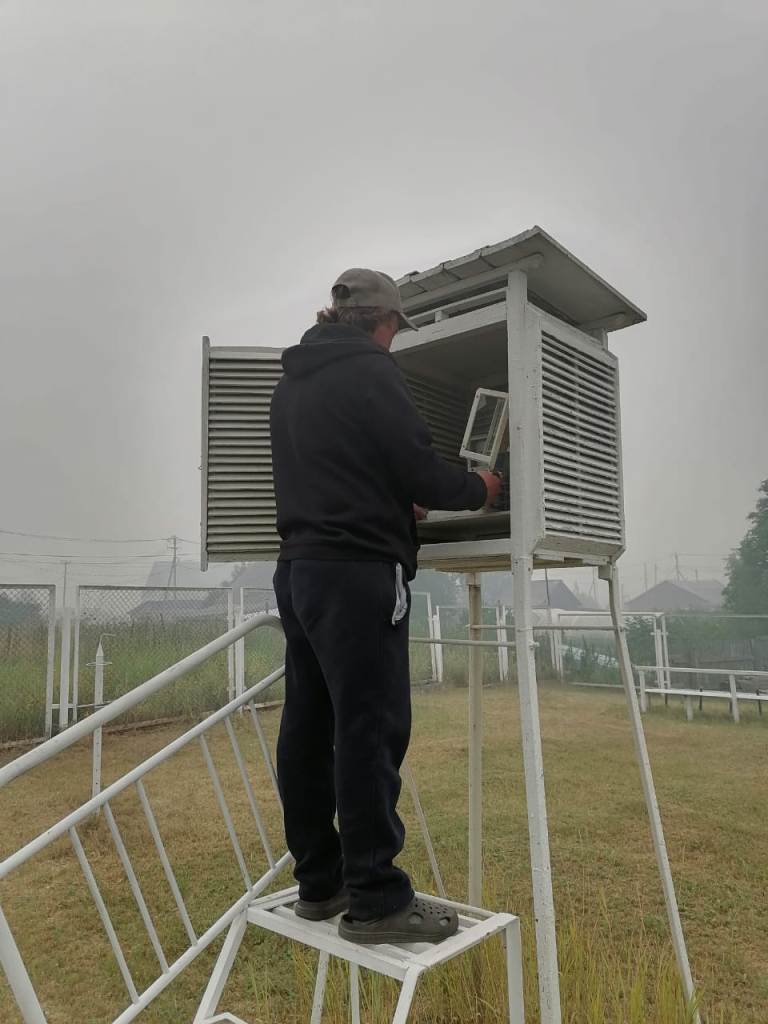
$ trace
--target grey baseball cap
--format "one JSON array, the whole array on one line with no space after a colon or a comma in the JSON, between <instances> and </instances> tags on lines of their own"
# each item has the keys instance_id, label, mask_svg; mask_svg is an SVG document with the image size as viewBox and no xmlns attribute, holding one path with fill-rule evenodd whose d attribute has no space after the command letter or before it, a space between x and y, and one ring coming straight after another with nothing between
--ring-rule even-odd
<instances>
[{"instance_id":1,"label":"grey baseball cap","mask_svg":"<svg viewBox=\"0 0 768 1024\"><path fill-rule=\"evenodd\" d=\"M351 268L339 275L332 288L333 307L338 308L377 307L393 311L398 317L401 329L418 330L417 326L405 316L398 287L394 279L385 273L363 268ZM337 294L337 286L344 286L348 293L343 295Z\"/></svg>"}]
</instances>

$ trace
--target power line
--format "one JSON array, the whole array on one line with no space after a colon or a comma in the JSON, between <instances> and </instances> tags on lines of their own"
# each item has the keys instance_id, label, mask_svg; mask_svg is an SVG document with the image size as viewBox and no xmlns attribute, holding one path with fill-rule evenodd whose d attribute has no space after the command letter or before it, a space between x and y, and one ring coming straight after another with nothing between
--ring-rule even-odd
<instances>
[{"instance_id":1,"label":"power line","mask_svg":"<svg viewBox=\"0 0 768 1024\"><path fill-rule=\"evenodd\" d=\"M0 528L0 534L40 539L80 542L97 543L126 543L130 544L141 543L157 543L165 541L168 538L145 538L137 539L115 538L99 538L77 537L41 534L10 530Z\"/></svg>"},{"instance_id":2,"label":"power line","mask_svg":"<svg viewBox=\"0 0 768 1024\"><path fill-rule=\"evenodd\" d=\"M0 553L0 559L6 560L30 559L35 560L50 559L60 561L66 559L75 562L80 560L85 564L128 564L132 562L150 559L160 559L165 552L122 555L117 553L113 555L109 553L80 553L76 554L63 552L48 553L44 552L29 552L9 551Z\"/></svg>"}]
</instances>

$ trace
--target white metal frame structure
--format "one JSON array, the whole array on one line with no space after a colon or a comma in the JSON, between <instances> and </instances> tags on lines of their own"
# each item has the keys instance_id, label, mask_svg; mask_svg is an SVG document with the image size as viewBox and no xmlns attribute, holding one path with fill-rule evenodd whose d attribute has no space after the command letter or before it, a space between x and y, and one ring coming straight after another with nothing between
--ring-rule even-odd
<instances>
[{"instance_id":1,"label":"white metal frame structure","mask_svg":"<svg viewBox=\"0 0 768 1024\"><path fill-rule=\"evenodd\" d=\"M559 1024L561 1016L554 910L535 659L534 622L531 604L531 576L534 568L596 566L609 586L611 616L636 751L676 957L686 999L693 1004L694 990L632 675L619 596L616 562L625 548L617 359L607 350L607 331L645 320L644 314L570 255L540 228L527 233L398 281L407 314L423 323L418 333L398 335L396 356L405 374L418 379L421 391L455 389L461 376L471 387L484 386L509 393L509 510L504 524L504 513L443 513L421 527L420 564L473 574L484 569L513 568L513 610L532 871L542 1024ZM481 683L470 661L471 722L476 716ZM479 755L471 749L474 730L470 723L470 765ZM422 400L422 411L430 422L430 405Z\"/></svg>"},{"instance_id":2,"label":"white metal frame structure","mask_svg":"<svg viewBox=\"0 0 768 1024\"><path fill-rule=\"evenodd\" d=\"M263 812L250 777L234 725L241 712L249 711L270 781L279 802L276 774L255 699L285 675L283 666L196 725L49 828L0 863L0 882L60 839L68 838L99 916L127 992L128 1002L111 1023L127 1024L137 1018L218 936L228 933L192 1024L245 1023L230 1013L217 1010L247 925L261 927L319 950L318 969L310 1024L320 1024L328 963L332 955L349 964L350 996L353 1024L360 1024L359 971L361 967L403 982L392 1024L405 1024L420 976L495 935L501 935L506 949L509 1024L524 1024L520 919L508 913L495 913L448 901L428 827L410 767L403 765L402 777L411 796L437 890L459 914L459 933L437 946L423 944L359 946L339 938L334 922L305 922L291 911L299 895L296 886L268 896L263 895L292 861L288 852L276 856L266 831ZM152 771L195 742L199 744L229 842L243 882L241 893L230 907L202 931L196 931L172 866L145 783ZM173 666L0 769L0 788L90 735L97 741L103 726L260 627L282 628L276 616L254 615ZM140 991L80 836L86 821L102 813L160 972ZM185 950L172 961L168 959L112 806L115 799L130 789L137 795L146 825L188 941ZM251 872L208 740L212 729L224 725L267 868L257 879ZM47 1024L47 1018L7 918L0 906L0 962L25 1024Z\"/></svg>"},{"instance_id":3,"label":"white metal frame structure","mask_svg":"<svg viewBox=\"0 0 768 1024\"><path fill-rule=\"evenodd\" d=\"M531 601L531 575L535 568L597 566L610 587L612 621L643 787L684 995L692 1003L694 991L632 676L618 591L616 561L625 550L618 361L607 345L607 332L645 321L643 312L536 226L518 236L398 280L405 311L420 330L398 334L391 349L431 430L436 449L458 465L467 419L477 387L508 394L508 507L491 511L434 513L419 525L421 566L470 574L470 606L478 572L495 569L512 570L514 628L531 855L541 1024L561 1024L561 1009ZM269 398L281 372L276 349L211 347L206 337L203 348L203 566L210 560L273 558L277 550L268 423ZM481 658L470 658L470 780L477 779L481 758ZM481 817L478 785L474 785L470 813L473 841L471 891L479 890ZM471 636L479 636L479 615L470 616Z\"/></svg>"}]
</instances>

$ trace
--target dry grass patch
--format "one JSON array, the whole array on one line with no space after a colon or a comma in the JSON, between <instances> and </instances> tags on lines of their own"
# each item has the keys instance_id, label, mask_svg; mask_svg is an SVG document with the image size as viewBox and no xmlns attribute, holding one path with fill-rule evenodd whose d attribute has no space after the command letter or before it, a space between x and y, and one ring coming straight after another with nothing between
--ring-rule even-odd
<instances>
[{"instance_id":1,"label":"dry grass patch","mask_svg":"<svg viewBox=\"0 0 768 1024\"><path fill-rule=\"evenodd\" d=\"M619 694L544 688L542 710L565 1023L574 1024L685 1024L688 1016L681 1002L623 700ZM692 963L707 1024L764 1024L768 1002L767 944L768 822L765 813L768 730L755 716L737 726L714 712L687 725L676 710L657 709L646 720L648 739ZM125 1003L125 990L70 848L61 841L0 886L0 897L53 1024L108 1022ZM196 930L203 931L243 889L198 746L194 744L150 776L147 786ZM527 1003L536 1002L528 852L517 703L515 691L489 690L485 698L485 905L518 913L524 921ZM466 893L466 692L416 696L412 762L449 892L459 899ZM315 957L282 939L250 930L224 1000L227 1007L253 1024L291 1024L308 1019ZM7 855L87 797L90 777L89 750L82 746L20 780L0 795L0 855ZM420 1022L503 1024L504 1014L501 944L492 943L424 980L413 1016ZM158 969L102 818L83 826L81 834L138 984L149 984ZM185 938L134 793L125 793L113 807L169 959L184 949ZM218 941L139 1019L156 1024L190 1022L218 948ZM210 743L254 877L264 870L264 861L223 729ZM112 780L169 741L175 732L167 730L106 737L106 776ZM247 721L237 725L275 849L282 849L279 812ZM395 984L366 976L363 994L366 1021L386 1020L395 999ZM410 831L404 862L421 888L432 884L406 795L402 810ZM345 976L338 965L330 976L327 1022L348 1021ZM21 1020L0 980L0 1020L5 1024ZM264 718L273 739L279 719L274 711Z\"/></svg>"}]
</instances>

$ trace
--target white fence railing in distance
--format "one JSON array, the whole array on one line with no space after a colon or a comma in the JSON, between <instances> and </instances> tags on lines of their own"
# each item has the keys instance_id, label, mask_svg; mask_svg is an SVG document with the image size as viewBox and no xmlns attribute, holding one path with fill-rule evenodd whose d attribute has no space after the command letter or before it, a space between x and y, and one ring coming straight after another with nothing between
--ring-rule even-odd
<instances>
[{"instance_id":1,"label":"white fence railing in distance","mask_svg":"<svg viewBox=\"0 0 768 1024\"><path fill-rule=\"evenodd\" d=\"M51 735L54 692L56 589L54 585L22 584L0 584L0 742L40 739Z\"/></svg>"},{"instance_id":2,"label":"white fence railing in distance","mask_svg":"<svg viewBox=\"0 0 768 1024\"><path fill-rule=\"evenodd\" d=\"M92 709L94 702L94 669L97 648L103 636L103 651L109 666L105 669L104 700L111 701L231 628L234 623L234 604L232 592L229 588L79 586L77 592L73 628L73 663L69 721L74 721ZM200 666L195 677L195 685L185 685L184 690L164 692L161 697L135 710L134 717L148 719L196 714L222 705L234 691L234 659L231 651L224 650L220 656Z\"/></svg>"},{"instance_id":3,"label":"white fence railing in distance","mask_svg":"<svg viewBox=\"0 0 768 1024\"><path fill-rule=\"evenodd\" d=\"M77 809L0 862L0 882L9 877L60 840L68 840L70 856L68 870L62 865L63 847L56 850L56 874L72 887L79 872L103 927L103 953L112 957L127 995L110 1013L113 1024L129 1024L202 952L229 926L255 896L267 889L291 859L276 852L280 837L277 795L273 787L274 769L255 701L284 675L281 668L192 728ZM196 887L182 883L174 862L180 858L179 849L167 846L170 829L163 820L163 791L169 777L161 767L181 752L189 769L189 751L197 746L211 786L207 800L202 802L200 782L194 781L199 814L186 817L183 824L186 845L185 875L200 866L188 860L197 856L189 835L218 821L217 867L222 872L224 851L229 849L229 872L221 880L221 906L213 910L210 901L195 900ZM239 636L263 626L279 627L279 620L259 615L213 641L181 661L0 770L0 786L41 765L126 712L223 653ZM25 949L26 961L14 937L25 917L0 910L0 962L25 1024L47 1024L41 998L51 980L46 951ZM155 877L164 878L168 901L176 908L173 922L157 914L156 892L147 900L146 879L138 876L131 851L154 849ZM144 944L133 940L129 947L120 939L127 917L125 896L132 901L143 927ZM73 990L73 1005L65 1009L66 1019L78 1019L82 1014ZM103 955L97 939L89 935L90 957ZM109 900L105 900L100 881L110 871ZM61 943L62 918L58 916L54 936ZM97 871L89 851L95 842L98 853ZM255 777L257 758L262 763L258 781ZM83 927L80 920L73 922L73 934ZM155 959L154 973L150 973L148 956Z\"/></svg>"},{"instance_id":4,"label":"white fence railing in distance","mask_svg":"<svg viewBox=\"0 0 768 1024\"><path fill-rule=\"evenodd\" d=\"M759 715L763 714L763 705L768 702L768 671L707 669L674 666L669 669L670 675L683 676L683 686L647 686L647 675L654 672L654 667L645 665L635 666L639 681L640 708L644 712L649 711L651 694L662 696L667 704L670 698L681 698L688 721L693 719L694 705L697 700L701 711L704 699L727 700L730 706L731 716L737 724L740 720L739 702L757 705ZM710 680L721 679L727 680L727 689L711 689L693 685L700 676ZM689 687L684 685L686 679L690 680Z\"/></svg>"}]
</instances>

